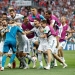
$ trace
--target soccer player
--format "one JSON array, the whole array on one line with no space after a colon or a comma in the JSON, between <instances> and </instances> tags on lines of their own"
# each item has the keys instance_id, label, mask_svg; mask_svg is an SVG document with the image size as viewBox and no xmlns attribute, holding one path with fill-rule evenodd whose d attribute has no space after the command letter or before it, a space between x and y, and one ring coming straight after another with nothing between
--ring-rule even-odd
<instances>
[{"instance_id":1,"label":"soccer player","mask_svg":"<svg viewBox=\"0 0 75 75\"><path fill-rule=\"evenodd\" d=\"M31 33L26 35L30 41L32 48L31 46L32 50L32 56L36 55L35 54L35 53L36 48L34 51L32 47L35 47L33 46L38 47L38 44L36 38L35 36L34 38L35 32L33 32ZM23 21L22 27L24 31L29 31L33 29L34 27L34 22L30 22L27 16L24 17L24 23Z\"/></svg>"},{"instance_id":2,"label":"soccer player","mask_svg":"<svg viewBox=\"0 0 75 75\"><path fill-rule=\"evenodd\" d=\"M14 8L9 7L8 11L9 9L9 13L8 17L7 15L8 19L17 21L18 22L22 22L23 20L23 18L24 16L20 14L17 14L14 9Z\"/></svg>"},{"instance_id":3,"label":"soccer player","mask_svg":"<svg viewBox=\"0 0 75 75\"><path fill-rule=\"evenodd\" d=\"M15 20L18 24L16 25L18 25L21 27L23 19L24 16L20 14L17 14L14 9L13 7L9 7L8 9L9 15L7 16L9 20ZM18 41L19 38L23 36L21 34L19 37L18 33L19 34L18 32L17 36L17 48L18 50L18 45L19 43L18 42L21 42L21 40ZM17 56L18 56L18 52L17 51ZM16 58L20 59L18 57ZM20 23L21 24L19 24L19 23Z\"/></svg>"},{"instance_id":4,"label":"soccer player","mask_svg":"<svg viewBox=\"0 0 75 75\"><path fill-rule=\"evenodd\" d=\"M46 69L50 69L50 58L51 56L50 56L50 51L48 47L47 36L45 34L47 34L48 32L46 32L45 33L40 30L44 28L41 26L41 23L40 23L39 19L36 18L36 19L34 19L34 25L36 26L31 30L31 32L35 32L37 34L35 36L38 37L38 40L37 41L39 42L39 47L38 47L38 59L40 63L40 67L39 68L43 68L43 63L42 63L42 51L44 54L48 55L48 63L47 63ZM47 27L45 31L47 30L48 31L49 30L49 27L48 28ZM37 36L36 36L37 35Z\"/></svg>"},{"instance_id":5,"label":"soccer player","mask_svg":"<svg viewBox=\"0 0 75 75\"><path fill-rule=\"evenodd\" d=\"M33 7L31 9L31 14L29 16L28 15L29 21L34 22L34 19L37 18L41 21L41 20L45 20L44 16L42 16L42 15L38 13L37 8Z\"/></svg>"},{"instance_id":6,"label":"soccer player","mask_svg":"<svg viewBox=\"0 0 75 75\"><path fill-rule=\"evenodd\" d=\"M47 26L47 22L48 21L45 20L41 21L41 25L44 29L43 32L44 34L40 36L41 38L45 40L45 41L40 44L39 47L42 49L48 50L46 52L47 54L45 55L49 56L47 58L47 64L44 68L47 70L51 69L50 68L50 66L52 58L52 52L50 46L49 48L49 44L48 40L51 35L51 32L48 25ZM38 50L39 50L39 49L38 48Z\"/></svg>"},{"instance_id":7,"label":"soccer player","mask_svg":"<svg viewBox=\"0 0 75 75\"><path fill-rule=\"evenodd\" d=\"M6 36L4 43L3 51L4 55L3 53L2 64L1 72L2 71L4 70L5 61L6 63L7 54L10 49L11 48L13 52L13 54L11 56L8 66L9 67L11 68L11 65L14 59L15 59L16 53L16 36L17 32L21 32L22 34L26 34L22 31L24 30L22 30L17 26L13 24L16 22L12 21L12 24L8 25L7 28L9 30L6 30L8 31L3 33L5 34L6 32Z\"/></svg>"},{"instance_id":8,"label":"soccer player","mask_svg":"<svg viewBox=\"0 0 75 75\"><path fill-rule=\"evenodd\" d=\"M59 39L59 45L58 50L58 54L64 63L65 61L63 54L63 51L61 50L65 49L65 48L67 41L72 35L71 32L67 37L66 35L68 30L69 32L70 28L68 24L66 22L66 17L64 16L62 16L61 19L62 28L60 34L61 32L61 37Z\"/></svg>"},{"instance_id":9,"label":"soccer player","mask_svg":"<svg viewBox=\"0 0 75 75\"><path fill-rule=\"evenodd\" d=\"M56 48L57 46L56 50L56 52L59 44L59 37L62 35L58 32L61 31L61 25L60 21L56 16L52 14L52 12L48 10L48 11L45 12L45 17L47 21L47 23L51 26L53 30L52 34L56 37L57 41L56 39L57 43L57 45ZM54 60L55 62L55 66L57 66L56 60Z\"/></svg>"},{"instance_id":10,"label":"soccer player","mask_svg":"<svg viewBox=\"0 0 75 75\"><path fill-rule=\"evenodd\" d=\"M6 13L2 13L2 19L8 21L9 21L9 20Z\"/></svg>"}]
</instances>

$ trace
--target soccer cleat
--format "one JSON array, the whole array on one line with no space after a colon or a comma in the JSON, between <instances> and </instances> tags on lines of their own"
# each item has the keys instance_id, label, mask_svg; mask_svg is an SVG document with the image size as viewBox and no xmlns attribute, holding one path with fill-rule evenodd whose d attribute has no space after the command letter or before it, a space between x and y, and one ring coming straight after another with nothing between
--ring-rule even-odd
<instances>
[{"instance_id":1,"label":"soccer cleat","mask_svg":"<svg viewBox=\"0 0 75 75\"><path fill-rule=\"evenodd\" d=\"M4 67L3 68L2 66L1 71L4 71Z\"/></svg>"},{"instance_id":2,"label":"soccer cleat","mask_svg":"<svg viewBox=\"0 0 75 75\"><path fill-rule=\"evenodd\" d=\"M63 67L64 68L68 67L67 66L66 62Z\"/></svg>"},{"instance_id":3,"label":"soccer cleat","mask_svg":"<svg viewBox=\"0 0 75 75\"><path fill-rule=\"evenodd\" d=\"M33 61L33 68L37 67L36 66L36 61Z\"/></svg>"},{"instance_id":4,"label":"soccer cleat","mask_svg":"<svg viewBox=\"0 0 75 75\"><path fill-rule=\"evenodd\" d=\"M34 64L33 67L34 68L37 66Z\"/></svg>"},{"instance_id":5,"label":"soccer cleat","mask_svg":"<svg viewBox=\"0 0 75 75\"><path fill-rule=\"evenodd\" d=\"M47 66L45 67L44 68L44 69L49 70L51 69L49 68L51 67Z\"/></svg>"},{"instance_id":6,"label":"soccer cleat","mask_svg":"<svg viewBox=\"0 0 75 75\"><path fill-rule=\"evenodd\" d=\"M39 66L38 70L39 69L43 69L43 66Z\"/></svg>"},{"instance_id":7,"label":"soccer cleat","mask_svg":"<svg viewBox=\"0 0 75 75\"><path fill-rule=\"evenodd\" d=\"M19 66L20 69L24 68L22 67L24 66Z\"/></svg>"},{"instance_id":8,"label":"soccer cleat","mask_svg":"<svg viewBox=\"0 0 75 75\"><path fill-rule=\"evenodd\" d=\"M12 65L10 63L6 66L11 69L12 67Z\"/></svg>"},{"instance_id":9,"label":"soccer cleat","mask_svg":"<svg viewBox=\"0 0 75 75\"><path fill-rule=\"evenodd\" d=\"M29 69L29 66L27 66L22 69Z\"/></svg>"},{"instance_id":10,"label":"soccer cleat","mask_svg":"<svg viewBox=\"0 0 75 75\"><path fill-rule=\"evenodd\" d=\"M56 61L55 63L54 61L54 67L57 67L58 66Z\"/></svg>"}]
</instances>

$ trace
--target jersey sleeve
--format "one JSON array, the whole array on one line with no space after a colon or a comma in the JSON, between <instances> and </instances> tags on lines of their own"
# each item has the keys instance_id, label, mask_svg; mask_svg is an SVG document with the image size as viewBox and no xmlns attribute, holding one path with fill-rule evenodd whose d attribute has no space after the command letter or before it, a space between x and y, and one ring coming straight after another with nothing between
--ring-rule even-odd
<instances>
[{"instance_id":1,"label":"jersey sleeve","mask_svg":"<svg viewBox=\"0 0 75 75\"><path fill-rule=\"evenodd\" d=\"M47 20L43 17L45 16L40 15L40 18L43 20Z\"/></svg>"},{"instance_id":2,"label":"jersey sleeve","mask_svg":"<svg viewBox=\"0 0 75 75\"><path fill-rule=\"evenodd\" d=\"M55 20L51 20L51 24L54 25L55 24Z\"/></svg>"},{"instance_id":3,"label":"jersey sleeve","mask_svg":"<svg viewBox=\"0 0 75 75\"><path fill-rule=\"evenodd\" d=\"M21 33L23 32L22 27L21 29L18 25L17 28L18 32L22 32Z\"/></svg>"},{"instance_id":4,"label":"jersey sleeve","mask_svg":"<svg viewBox=\"0 0 75 75\"><path fill-rule=\"evenodd\" d=\"M34 28L29 31L34 32L35 32L35 28Z\"/></svg>"},{"instance_id":5,"label":"jersey sleeve","mask_svg":"<svg viewBox=\"0 0 75 75\"><path fill-rule=\"evenodd\" d=\"M34 22L30 22L31 25L34 26Z\"/></svg>"},{"instance_id":6,"label":"jersey sleeve","mask_svg":"<svg viewBox=\"0 0 75 75\"><path fill-rule=\"evenodd\" d=\"M50 30L48 26L46 26L44 30L44 33L47 34Z\"/></svg>"}]
</instances>

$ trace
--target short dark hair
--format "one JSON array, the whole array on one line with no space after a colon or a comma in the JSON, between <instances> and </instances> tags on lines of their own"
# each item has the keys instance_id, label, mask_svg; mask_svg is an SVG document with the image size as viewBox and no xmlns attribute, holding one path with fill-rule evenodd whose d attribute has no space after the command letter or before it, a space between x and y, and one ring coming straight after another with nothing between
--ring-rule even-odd
<instances>
[{"instance_id":1,"label":"short dark hair","mask_svg":"<svg viewBox=\"0 0 75 75\"><path fill-rule=\"evenodd\" d=\"M47 23L47 20L43 20L40 22L44 23Z\"/></svg>"},{"instance_id":2,"label":"short dark hair","mask_svg":"<svg viewBox=\"0 0 75 75\"><path fill-rule=\"evenodd\" d=\"M33 19L39 21L41 21L37 18Z\"/></svg>"},{"instance_id":3,"label":"short dark hair","mask_svg":"<svg viewBox=\"0 0 75 75\"><path fill-rule=\"evenodd\" d=\"M23 19L27 18L29 16L24 16Z\"/></svg>"},{"instance_id":4,"label":"short dark hair","mask_svg":"<svg viewBox=\"0 0 75 75\"><path fill-rule=\"evenodd\" d=\"M37 9L37 7L31 7L31 9Z\"/></svg>"},{"instance_id":5,"label":"short dark hair","mask_svg":"<svg viewBox=\"0 0 75 75\"><path fill-rule=\"evenodd\" d=\"M53 13L49 10L48 10L45 12L49 14L49 15Z\"/></svg>"},{"instance_id":6,"label":"short dark hair","mask_svg":"<svg viewBox=\"0 0 75 75\"><path fill-rule=\"evenodd\" d=\"M6 15L6 16L8 15L4 12L3 14L2 12L2 15Z\"/></svg>"},{"instance_id":7,"label":"short dark hair","mask_svg":"<svg viewBox=\"0 0 75 75\"><path fill-rule=\"evenodd\" d=\"M12 12L16 11L14 9L10 9L9 12L10 12L14 11Z\"/></svg>"}]
</instances>

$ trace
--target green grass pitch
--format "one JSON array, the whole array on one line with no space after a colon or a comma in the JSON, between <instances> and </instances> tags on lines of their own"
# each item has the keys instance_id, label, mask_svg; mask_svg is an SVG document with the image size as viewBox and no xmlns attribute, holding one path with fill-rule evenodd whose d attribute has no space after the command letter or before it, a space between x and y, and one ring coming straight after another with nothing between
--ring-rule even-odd
<instances>
[{"instance_id":1,"label":"green grass pitch","mask_svg":"<svg viewBox=\"0 0 75 75\"><path fill-rule=\"evenodd\" d=\"M37 63L37 68L33 69L32 66L32 64L28 66L30 66L30 68L26 70L22 69L18 69L18 65L19 63L17 59L16 58L17 68L13 69L8 69L10 68L5 67L5 69L4 71L0 71L0 75L75 75L75 51L64 51L64 56L66 60L66 62L68 65L68 67L64 69L63 70L62 65L61 67L59 61L58 63L58 67L51 68L50 70L38 69L37 69L39 65L38 60ZM8 62L9 60L8 58L6 64L6 65L4 66L6 66ZM44 62L44 64L45 64L45 63Z\"/></svg>"}]
</instances>

